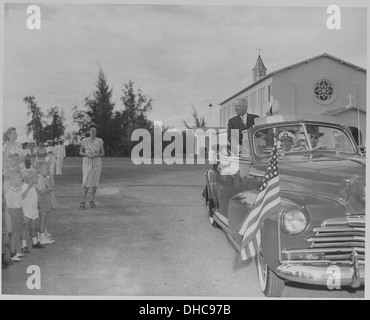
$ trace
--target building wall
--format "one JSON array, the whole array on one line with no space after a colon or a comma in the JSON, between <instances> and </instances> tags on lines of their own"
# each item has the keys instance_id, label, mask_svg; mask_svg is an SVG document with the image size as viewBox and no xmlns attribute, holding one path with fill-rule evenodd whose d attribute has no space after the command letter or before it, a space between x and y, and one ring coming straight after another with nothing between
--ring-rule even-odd
<instances>
[{"instance_id":1,"label":"building wall","mask_svg":"<svg viewBox=\"0 0 370 320\"><path fill-rule=\"evenodd\" d=\"M265 116L273 104L276 107L278 105L282 114L321 114L327 111L343 108L349 104L348 94L353 95L352 105L366 110L366 72L357 68L338 61L329 57L320 57L307 62L270 75L266 79L247 89L221 106L220 115L220 127L226 127L229 119L236 115L232 105L235 100L240 97L246 98L249 103L249 112L261 116ZM314 85L321 79L327 79L333 82L336 91L334 100L326 104L321 104L316 101L314 97ZM357 112L349 110L335 116L340 122L348 126L358 127ZM364 142L366 137L366 115L361 112L360 119L360 126L361 136ZM270 100L268 96L268 87L271 86Z\"/></svg>"},{"instance_id":2,"label":"building wall","mask_svg":"<svg viewBox=\"0 0 370 320\"><path fill-rule=\"evenodd\" d=\"M271 86L272 81L272 77L268 77L249 89L246 90L224 104L221 105L220 114L220 127L227 127L228 121L230 118L236 115L235 111L233 107L233 103L236 99L240 98L244 98L248 100L248 113L256 114L260 116L264 116L263 110L269 109L271 105L271 93L269 97L269 86Z\"/></svg>"},{"instance_id":3,"label":"building wall","mask_svg":"<svg viewBox=\"0 0 370 320\"><path fill-rule=\"evenodd\" d=\"M305 113L320 114L327 111L344 107L350 103L347 97L350 93L353 95L357 94L357 106L366 110L366 72L357 69L327 57L323 57L278 73L273 77L272 92L274 99L278 100L280 104L280 109L282 113L290 113L295 111L299 114ZM316 82L323 78L327 78L333 82L337 90L337 94L335 99L332 103L325 105L319 104L314 98L313 88ZM294 101L296 107L294 108Z\"/></svg>"},{"instance_id":4,"label":"building wall","mask_svg":"<svg viewBox=\"0 0 370 320\"><path fill-rule=\"evenodd\" d=\"M349 127L354 127L360 130L360 140L359 142L361 146L366 144L366 115L364 112L360 111L360 113L353 109L352 109L345 112L340 113L335 116L338 120L339 122L344 124ZM360 125L358 125L358 115L360 120Z\"/></svg>"}]
</instances>

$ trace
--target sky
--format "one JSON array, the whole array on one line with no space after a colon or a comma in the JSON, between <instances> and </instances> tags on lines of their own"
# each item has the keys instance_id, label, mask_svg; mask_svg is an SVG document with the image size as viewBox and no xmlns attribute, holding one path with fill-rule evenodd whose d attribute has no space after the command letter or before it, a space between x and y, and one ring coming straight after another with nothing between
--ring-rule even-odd
<instances>
[{"instance_id":1,"label":"sky","mask_svg":"<svg viewBox=\"0 0 370 320\"><path fill-rule=\"evenodd\" d=\"M153 109L149 117L152 121L162 121L165 125L184 130L183 120L192 123L192 104L203 117L208 125L219 126L219 104L252 83L252 71L258 56L259 49L268 73L281 68L321 54L325 52L367 69L366 49L367 45L367 9L361 8L341 7L341 30L328 30L326 23L329 16L325 7L262 6L191 5L80 4L39 4L41 11L41 30L29 30L26 25L28 4L5 4L4 15L3 129L12 126L17 128L19 142L30 140L26 135L27 107L23 100L24 96L33 95L43 111L55 106L65 111L67 133L77 129L72 120L72 107L76 105L82 107L84 99L93 92L100 64L113 90L113 100L117 109L122 109L121 97L123 85L130 80L153 100Z\"/></svg>"}]
</instances>

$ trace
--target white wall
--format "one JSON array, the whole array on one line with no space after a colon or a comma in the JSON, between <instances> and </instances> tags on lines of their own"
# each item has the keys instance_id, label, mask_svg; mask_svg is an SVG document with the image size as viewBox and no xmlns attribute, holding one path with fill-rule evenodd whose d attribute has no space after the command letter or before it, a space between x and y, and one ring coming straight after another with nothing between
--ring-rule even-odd
<instances>
[{"instance_id":1,"label":"white wall","mask_svg":"<svg viewBox=\"0 0 370 320\"><path fill-rule=\"evenodd\" d=\"M248 113L256 114L260 116L265 116L266 111L271 107L272 101L268 94L269 90L268 88L272 83L272 77L268 77L250 88L242 92L236 96L232 99L221 105L220 114L220 127L227 127L228 120L236 115L235 111L232 105L235 100L239 98L244 98L248 100Z\"/></svg>"}]
</instances>

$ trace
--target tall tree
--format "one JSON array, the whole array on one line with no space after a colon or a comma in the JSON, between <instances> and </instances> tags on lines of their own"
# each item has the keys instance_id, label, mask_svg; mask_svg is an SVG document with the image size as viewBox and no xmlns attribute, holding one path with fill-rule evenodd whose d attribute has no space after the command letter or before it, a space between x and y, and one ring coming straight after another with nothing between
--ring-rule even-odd
<instances>
[{"instance_id":1,"label":"tall tree","mask_svg":"<svg viewBox=\"0 0 370 320\"><path fill-rule=\"evenodd\" d=\"M184 124L187 129L191 129L203 127L206 127L206 124L204 116L199 116L197 111L194 106L193 104L192 107L193 111L192 115L194 120L194 125L190 125L184 120L183 119Z\"/></svg>"},{"instance_id":2,"label":"tall tree","mask_svg":"<svg viewBox=\"0 0 370 320\"><path fill-rule=\"evenodd\" d=\"M96 88L94 92L84 100L84 107L80 110L76 105L73 109L73 119L79 126L79 134L87 134L88 125L93 122L97 126L98 134L105 142L105 147L109 149L112 147L111 139L112 137L111 122L113 115L114 104L112 101L112 91L107 82L106 77L101 67L100 66L96 83Z\"/></svg>"},{"instance_id":3,"label":"tall tree","mask_svg":"<svg viewBox=\"0 0 370 320\"><path fill-rule=\"evenodd\" d=\"M43 128L44 120L44 114L38 106L38 104L35 100L35 96L28 96L22 99L27 105L28 110L27 117L31 116L31 121L26 125L26 129L27 137L32 131L33 138L37 144L42 141L44 140L44 132Z\"/></svg>"},{"instance_id":4,"label":"tall tree","mask_svg":"<svg viewBox=\"0 0 370 320\"><path fill-rule=\"evenodd\" d=\"M152 99L148 96L144 94L141 88L135 89L135 83L131 80L123 86L121 100L125 109L120 113L116 113L116 119L120 119L121 127L120 125L122 139L122 143L126 150L126 156L128 152L129 153L136 142L131 143L131 138L132 132L136 129L141 128L149 130L152 130L153 126L152 122L148 120L148 116L152 108Z\"/></svg>"},{"instance_id":5,"label":"tall tree","mask_svg":"<svg viewBox=\"0 0 370 320\"><path fill-rule=\"evenodd\" d=\"M87 133L89 124L93 122L91 116L90 118L89 113L87 110L83 109L82 110L79 106L75 105L72 109L73 113L73 121L78 124L79 129L77 133L80 135L84 135Z\"/></svg>"},{"instance_id":6,"label":"tall tree","mask_svg":"<svg viewBox=\"0 0 370 320\"><path fill-rule=\"evenodd\" d=\"M59 107L52 107L54 108L50 108L47 112L47 119L51 119L51 123L46 126L44 130L44 134L45 138L52 140L58 139L63 135L65 131L65 127L64 123L65 119L63 110L59 111Z\"/></svg>"},{"instance_id":7,"label":"tall tree","mask_svg":"<svg viewBox=\"0 0 370 320\"><path fill-rule=\"evenodd\" d=\"M150 98L142 92L141 88L139 88L136 91L134 87L134 83L131 79L129 82L125 84L122 90L123 94L121 98L124 107L124 111L128 122L131 126L136 127L147 124L148 120L148 115L152 109L152 99Z\"/></svg>"}]
</instances>

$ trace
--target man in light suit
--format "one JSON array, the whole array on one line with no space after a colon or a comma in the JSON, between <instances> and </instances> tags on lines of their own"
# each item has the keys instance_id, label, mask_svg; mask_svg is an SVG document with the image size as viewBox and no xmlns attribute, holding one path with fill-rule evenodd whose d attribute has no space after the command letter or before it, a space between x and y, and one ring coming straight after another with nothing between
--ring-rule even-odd
<instances>
[{"instance_id":1,"label":"man in light suit","mask_svg":"<svg viewBox=\"0 0 370 320\"><path fill-rule=\"evenodd\" d=\"M66 156L66 151L63 140L59 140L59 146L57 146L56 153L57 158L56 167L56 175L62 175L62 169L64 160Z\"/></svg>"},{"instance_id":2,"label":"man in light suit","mask_svg":"<svg viewBox=\"0 0 370 320\"><path fill-rule=\"evenodd\" d=\"M228 141L230 145L231 143L231 129L235 129L239 130L239 145L242 145L242 140L243 136L242 131L248 129L254 125L254 120L259 116L257 115L248 113L248 102L246 99L242 98L238 98L233 104L234 107L237 114L237 115L229 120L228 125Z\"/></svg>"}]
</instances>

